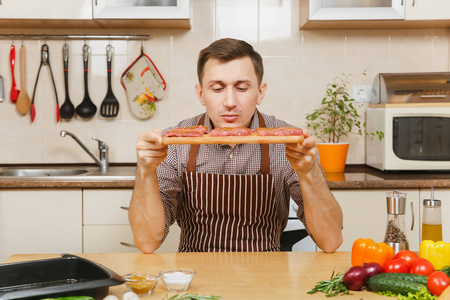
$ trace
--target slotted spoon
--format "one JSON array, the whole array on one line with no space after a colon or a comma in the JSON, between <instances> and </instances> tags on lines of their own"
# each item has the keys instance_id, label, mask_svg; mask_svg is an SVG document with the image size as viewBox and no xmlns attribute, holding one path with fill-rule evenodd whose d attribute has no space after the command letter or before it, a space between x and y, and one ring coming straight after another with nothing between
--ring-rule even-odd
<instances>
[{"instance_id":1,"label":"slotted spoon","mask_svg":"<svg viewBox=\"0 0 450 300\"><path fill-rule=\"evenodd\" d=\"M101 104L100 111L101 116L107 118L112 118L117 116L118 115L119 107L119 103L115 96L114 96L111 85L111 71L113 47L109 44L106 46L107 58L107 62L108 84L108 88L107 93L105 98Z\"/></svg>"}]
</instances>

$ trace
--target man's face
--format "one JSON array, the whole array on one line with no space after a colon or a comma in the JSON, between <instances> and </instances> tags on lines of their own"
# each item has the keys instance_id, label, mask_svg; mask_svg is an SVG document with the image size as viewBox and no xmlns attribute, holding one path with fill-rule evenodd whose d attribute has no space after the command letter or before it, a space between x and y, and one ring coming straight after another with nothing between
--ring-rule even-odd
<instances>
[{"instance_id":1,"label":"man's face","mask_svg":"<svg viewBox=\"0 0 450 300\"><path fill-rule=\"evenodd\" d=\"M209 59L206 63L204 69L204 75L202 79L201 86L196 84L196 91L199 101L205 108L215 127L248 127L257 105L261 104L267 87L265 83L259 86L256 74L250 57L246 57L226 62L221 62L215 59Z\"/></svg>"}]
</instances>

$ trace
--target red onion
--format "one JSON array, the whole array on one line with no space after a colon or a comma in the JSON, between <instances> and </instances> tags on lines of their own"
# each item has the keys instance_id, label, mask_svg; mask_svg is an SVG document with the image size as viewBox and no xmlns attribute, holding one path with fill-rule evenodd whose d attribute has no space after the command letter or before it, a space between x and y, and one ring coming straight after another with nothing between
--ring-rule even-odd
<instances>
[{"instance_id":1,"label":"red onion","mask_svg":"<svg viewBox=\"0 0 450 300\"><path fill-rule=\"evenodd\" d=\"M353 290L361 290L362 287L366 284L368 277L367 272L363 267L359 266L355 266L350 268L344 276L343 279L343 283L348 289Z\"/></svg>"},{"instance_id":2,"label":"red onion","mask_svg":"<svg viewBox=\"0 0 450 300\"><path fill-rule=\"evenodd\" d=\"M363 263L362 267L367 271L368 278L369 278L374 275L381 273L383 273L383 269L379 264L375 262L370 262L372 263Z\"/></svg>"}]
</instances>

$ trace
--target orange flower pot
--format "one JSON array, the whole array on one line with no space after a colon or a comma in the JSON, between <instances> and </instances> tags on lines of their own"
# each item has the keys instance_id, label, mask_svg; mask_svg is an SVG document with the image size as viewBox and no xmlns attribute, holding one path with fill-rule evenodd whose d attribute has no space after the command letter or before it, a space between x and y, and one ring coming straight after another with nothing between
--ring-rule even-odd
<instances>
[{"instance_id":1,"label":"orange flower pot","mask_svg":"<svg viewBox=\"0 0 450 300\"><path fill-rule=\"evenodd\" d=\"M325 172L344 172L347 156L349 145L349 143L318 143L318 149L320 158L320 162L322 167Z\"/></svg>"}]
</instances>

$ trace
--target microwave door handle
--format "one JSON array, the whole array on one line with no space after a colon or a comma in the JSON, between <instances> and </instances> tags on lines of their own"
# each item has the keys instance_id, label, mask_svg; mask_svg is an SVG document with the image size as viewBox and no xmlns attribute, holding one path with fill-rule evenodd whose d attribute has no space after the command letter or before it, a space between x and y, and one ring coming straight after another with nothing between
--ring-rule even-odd
<instances>
[{"instance_id":1,"label":"microwave door handle","mask_svg":"<svg viewBox=\"0 0 450 300\"><path fill-rule=\"evenodd\" d=\"M419 97L424 98L444 98L447 96L445 95L440 94L438 95L422 95Z\"/></svg>"}]
</instances>

